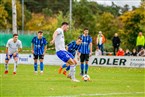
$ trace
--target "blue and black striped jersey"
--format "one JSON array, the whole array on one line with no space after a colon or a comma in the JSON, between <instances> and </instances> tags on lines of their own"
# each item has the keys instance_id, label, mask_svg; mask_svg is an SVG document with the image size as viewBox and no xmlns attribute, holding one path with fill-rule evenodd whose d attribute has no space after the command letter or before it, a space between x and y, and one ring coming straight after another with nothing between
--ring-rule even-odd
<instances>
[{"instance_id":1,"label":"blue and black striped jersey","mask_svg":"<svg viewBox=\"0 0 145 97\"><path fill-rule=\"evenodd\" d=\"M78 45L77 46L76 41L73 41L67 45L68 47L68 52L70 52L74 57L76 53L76 49L77 51L80 47L80 45Z\"/></svg>"},{"instance_id":2,"label":"blue and black striped jersey","mask_svg":"<svg viewBox=\"0 0 145 97\"><path fill-rule=\"evenodd\" d=\"M90 35L84 36L83 33L80 37L82 38L82 43L79 50L78 51L82 54L89 54L90 52L90 47L89 46L91 42L92 44L92 37Z\"/></svg>"},{"instance_id":3,"label":"blue and black striped jersey","mask_svg":"<svg viewBox=\"0 0 145 97\"><path fill-rule=\"evenodd\" d=\"M47 44L47 40L43 37L40 39L39 40L37 36L36 36L32 39L31 43L34 44L34 54L37 55L42 55L44 52L45 45Z\"/></svg>"}]
</instances>

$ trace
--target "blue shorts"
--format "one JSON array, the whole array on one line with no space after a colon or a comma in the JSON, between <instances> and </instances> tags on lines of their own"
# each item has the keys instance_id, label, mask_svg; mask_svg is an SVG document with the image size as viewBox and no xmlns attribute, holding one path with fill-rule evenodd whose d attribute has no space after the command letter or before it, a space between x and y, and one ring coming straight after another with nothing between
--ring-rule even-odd
<instances>
[{"instance_id":1,"label":"blue shorts","mask_svg":"<svg viewBox=\"0 0 145 97\"><path fill-rule=\"evenodd\" d=\"M61 51L57 51L56 53L59 58L64 62L67 62L70 58L74 59L74 56L70 53L67 51L59 50Z\"/></svg>"},{"instance_id":2,"label":"blue shorts","mask_svg":"<svg viewBox=\"0 0 145 97\"><path fill-rule=\"evenodd\" d=\"M10 60L8 58L8 54L6 54L6 56L5 60ZM11 60L12 56L14 57L13 54L9 55L10 57ZM17 53L15 57L18 57L18 53Z\"/></svg>"}]
</instances>

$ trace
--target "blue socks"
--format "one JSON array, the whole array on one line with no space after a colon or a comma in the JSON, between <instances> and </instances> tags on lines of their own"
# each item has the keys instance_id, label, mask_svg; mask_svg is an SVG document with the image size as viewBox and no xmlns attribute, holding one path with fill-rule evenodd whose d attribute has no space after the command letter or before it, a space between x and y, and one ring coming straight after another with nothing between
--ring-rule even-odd
<instances>
[{"instance_id":1,"label":"blue socks","mask_svg":"<svg viewBox=\"0 0 145 97\"><path fill-rule=\"evenodd\" d=\"M66 68L67 67L65 63L63 66L62 64L62 68Z\"/></svg>"},{"instance_id":2,"label":"blue socks","mask_svg":"<svg viewBox=\"0 0 145 97\"><path fill-rule=\"evenodd\" d=\"M81 71L81 75L83 75L84 74L84 70L85 68L85 73L86 75L88 71L88 64L85 64L85 67L84 64L82 64L80 65Z\"/></svg>"},{"instance_id":3,"label":"blue socks","mask_svg":"<svg viewBox=\"0 0 145 97\"><path fill-rule=\"evenodd\" d=\"M38 67L37 63L34 63L34 70L37 71L37 67Z\"/></svg>"},{"instance_id":4,"label":"blue socks","mask_svg":"<svg viewBox=\"0 0 145 97\"><path fill-rule=\"evenodd\" d=\"M40 70L43 71L44 66L43 62L40 62Z\"/></svg>"},{"instance_id":5,"label":"blue socks","mask_svg":"<svg viewBox=\"0 0 145 97\"><path fill-rule=\"evenodd\" d=\"M66 64L62 65L62 68L66 68L66 71L70 70L70 66L66 66ZM67 67L67 68L66 68Z\"/></svg>"},{"instance_id":6,"label":"blue socks","mask_svg":"<svg viewBox=\"0 0 145 97\"><path fill-rule=\"evenodd\" d=\"M85 74L87 74L88 70L88 64L85 64Z\"/></svg>"},{"instance_id":7,"label":"blue socks","mask_svg":"<svg viewBox=\"0 0 145 97\"><path fill-rule=\"evenodd\" d=\"M66 71L70 70L70 66L69 65L66 69Z\"/></svg>"},{"instance_id":8,"label":"blue socks","mask_svg":"<svg viewBox=\"0 0 145 97\"><path fill-rule=\"evenodd\" d=\"M81 71L82 76L84 73L84 64L82 64L80 65Z\"/></svg>"}]
</instances>

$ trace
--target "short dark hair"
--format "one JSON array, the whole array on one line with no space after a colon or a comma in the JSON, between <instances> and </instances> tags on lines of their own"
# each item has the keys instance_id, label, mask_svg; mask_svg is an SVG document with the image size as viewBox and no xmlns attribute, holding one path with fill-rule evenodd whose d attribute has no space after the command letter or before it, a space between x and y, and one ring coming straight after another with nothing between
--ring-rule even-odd
<instances>
[{"instance_id":1,"label":"short dark hair","mask_svg":"<svg viewBox=\"0 0 145 97\"><path fill-rule=\"evenodd\" d=\"M79 36L78 39L82 40L81 36L80 38Z\"/></svg>"},{"instance_id":2,"label":"short dark hair","mask_svg":"<svg viewBox=\"0 0 145 97\"><path fill-rule=\"evenodd\" d=\"M38 33L44 33L42 31L38 31Z\"/></svg>"},{"instance_id":3,"label":"short dark hair","mask_svg":"<svg viewBox=\"0 0 145 97\"><path fill-rule=\"evenodd\" d=\"M65 22L64 21L61 25L61 26L65 25L69 25L69 23Z\"/></svg>"},{"instance_id":4,"label":"short dark hair","mask_svg":"<svg viewBox=\"0 0 145 97\"><path fill-rule=\"evenodd\" d=\"M18 36L18 34L13 34L13 37Z\"/></svg>"},{"instance_id":5,"label":"short dark hair","mask_svg":"<svg viewBox=\"0 0 145 97\"><path fill-rule=\"evenodd\" d=\"M86 30L90 30L88 28L84 28L84 32Z\"/></svg>"}]
</instances>

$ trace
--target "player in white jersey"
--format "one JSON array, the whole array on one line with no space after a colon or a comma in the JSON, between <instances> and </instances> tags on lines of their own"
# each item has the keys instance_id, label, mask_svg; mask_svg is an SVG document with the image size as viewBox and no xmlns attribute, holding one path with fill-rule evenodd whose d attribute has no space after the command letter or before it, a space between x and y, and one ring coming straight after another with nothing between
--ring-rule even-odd
<instances>
[{"instance_id":1,"label":"player in white jersey","mask_svg":"<svg viewBox=\"0 0 145 97\"><path fill-rule=\"evenodd\" d=\"M14 69L13 74L16 74L17 63L18 59L18 54L22 49L22 44L20 40L18 40L18 34L13 34L13 38L9 39L6 45L6 52L5 65L5 72L3 73L8 74L8 63L12 56L14 59Z\"/></svg>"},{"instance_id":2,"label":"player in white jersey","mask_svg":"<svg viewBox=\"0 0 145 97\"><path fill-rule=\"evenodd\" d=\"M53 35L53 40L49 43L54 44L55 42L55 47L57 56L64 62L65 62L67 66L70 66L70 72L68 76L69 77L73 80L72 81L78 82L80 81L76 79L75 76L75 64L77 64L76 59L75 61L74 56L65 49L65 46L64 33L65 32L68 30L69 26L70 25L66 22L63 22L61 26L61 28L59 28L55 31Z\"/></svg>"}]
</instances>

